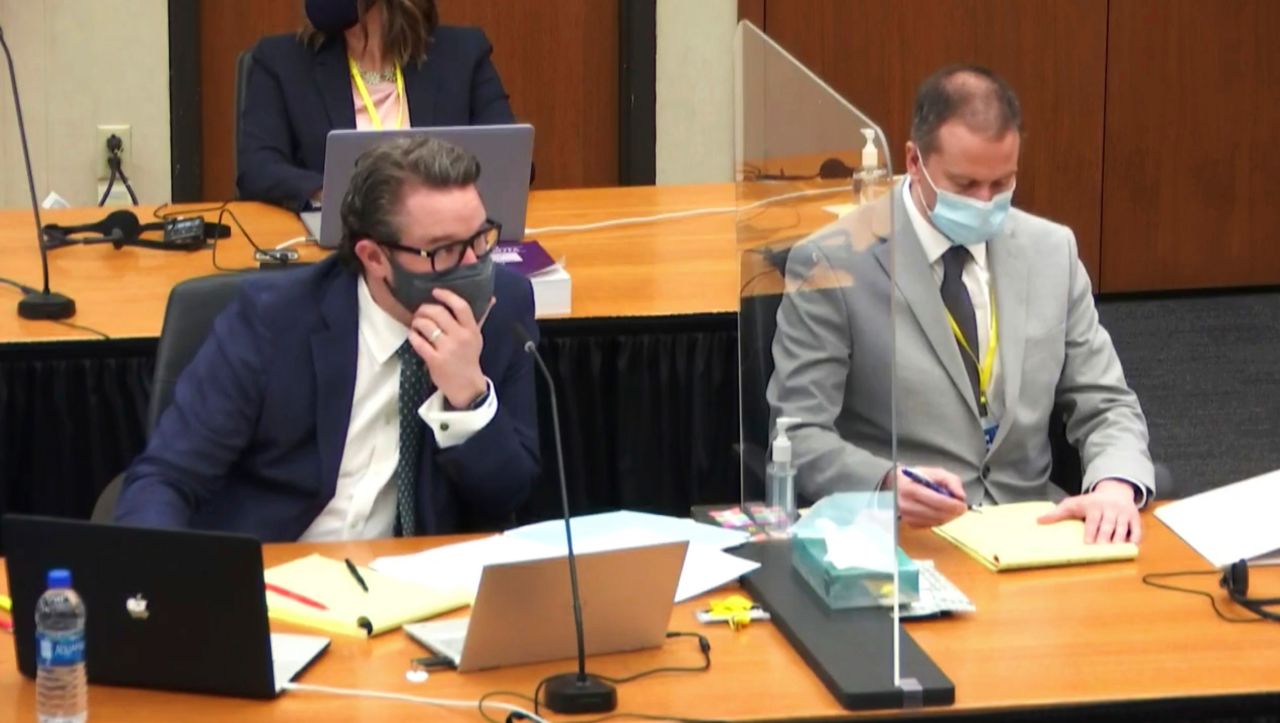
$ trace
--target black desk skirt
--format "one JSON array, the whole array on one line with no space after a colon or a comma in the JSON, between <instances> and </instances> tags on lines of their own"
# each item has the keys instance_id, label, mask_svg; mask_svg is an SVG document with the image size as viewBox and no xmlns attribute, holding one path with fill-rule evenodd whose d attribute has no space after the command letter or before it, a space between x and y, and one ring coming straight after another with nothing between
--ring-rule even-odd
<instances>
[{"instance_id":1,"label":"black desk skirt","mask_svg":"<svg viewBox=\"0 0 1280 723\"><path fill-rule=\"evenodd\" d=\"M685 515L693 504L735 501L739 498L737 315L731 314L646 318L543 321L541 349L558 389L570 503L575 514L623 508ZM88 518L99 492L142 450L156 344L155 339L94 341L0 346L0 511ZM554 443L547 392L539 378L538 387L543 475L540 483L519 515L520 521L545 519L559 514Z\"/></svg>"}]
</instances>

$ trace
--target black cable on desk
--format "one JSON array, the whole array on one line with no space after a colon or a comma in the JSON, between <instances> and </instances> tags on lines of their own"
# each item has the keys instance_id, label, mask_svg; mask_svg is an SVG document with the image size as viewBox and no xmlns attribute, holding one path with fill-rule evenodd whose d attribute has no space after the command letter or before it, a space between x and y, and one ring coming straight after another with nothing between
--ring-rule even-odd
<instances>
[{"instance_id":1,"label":"black cable on desk","mask_svg":"<svg viewBox=\"0 0 1280 723\"><path fill-rule=\"evenodd\" d=\"M710 644L707 638L700 633L677 631L667 631L666 638L690 637L698 639L700 653L703 657L703 664L696 666L666 666L642 671L631 675L619 677L597 676L615 685L629 682L653 675L665 673L705 672L711 667ZM535 715L541 715L540 697L546 678L538 683L533 696L513 691L497 690L482 695L477 704L480 715L490 723L503 723L491 717L484 710L484 704L494 697L510 697L532 704ZM663 720L679 721L683 723L721 723L717 720L688 718L676 716L636 712L618 711L601 717L579 720L575 723L602 723L606 721L622 719ZM506 723L529 719L517 713L510 713L506 719Z\"/></svg>"},{"instance_id":2,"label":"black cable on desk","mask_svg":"<svg viewBox=\"0 0 1280 723\"><path fill-rule=\"evenodd\" d=\"M1265 621L1263 617L1251 618L1237 618L1229 617L1221 611L1218 605L1216 596L1211 593L1201 590L1190 589L1155 581L1165 578L1210 575L1221 575L1219 570L1202 571L1181 571L1161 573L1150 573L1142 576L1142 583L1160 589L1202 596L1208 598L1216 615L1221 619L1230 623L1256 623Z\"/></svg>"},{"instance_id":3,"label":"black cable on desk","mask_svg":"<svg viewBox=\"0 0 1280 723\"><path fill-rule=\"evenodd\" d=\"M40 293L40 291L31 287L14 280L0 277L0 284L11 286L25 294L33 294Z\"/></svg>"}]
</instances>

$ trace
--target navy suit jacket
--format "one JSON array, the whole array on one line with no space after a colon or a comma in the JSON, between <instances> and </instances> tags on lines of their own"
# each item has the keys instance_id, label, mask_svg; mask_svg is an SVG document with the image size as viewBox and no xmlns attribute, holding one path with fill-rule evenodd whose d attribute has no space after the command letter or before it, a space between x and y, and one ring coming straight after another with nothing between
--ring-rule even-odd
<instances>
[{"instance_id":1,"label":"navy suit jacket","mask_svg":"<svg viewBox=\"0 0 1280 723\"><path fill-rule=\"evenodd\" d=\"M117 522L142 526L181 527L248 533L266 541L295 541L333 498L351 412L357 364L358 325L357 276L333 258L297 271L274 272L244 282L240 295L216 320L211 334L176 384L173 401L163 414L145 450L127 470L115 513ZM499 404L492 422L459 446L439 450L428 426L419 467L417 514L421 534L449 533L466 526L503 521L525 499L538 472L539 459L533 362L512 335L517 322L536 340L531 287L526 279L501 267L495 269L495 304L483 328L482 371L492 380Z\"/></svg>"},{"instance_id":2,"label":"navy suit jacket","mask_svg":"<svg viewBox=\"0 0 1280 723\"><path fill-rule=\"evenodd\" d=\"M295 34L264 37L253 49L239 125L237 186L241 199L266 201L298 211L322 186L326 138L330 130L356 128L355 112L346 45L343 36L329 38L316 50L303 45ZM492 46L480 28L441 26L436 29L424 63L409 63L402 69L412 127L508 124L515 122L506 93L491 59Z\"/></svg>"}]
</instances>

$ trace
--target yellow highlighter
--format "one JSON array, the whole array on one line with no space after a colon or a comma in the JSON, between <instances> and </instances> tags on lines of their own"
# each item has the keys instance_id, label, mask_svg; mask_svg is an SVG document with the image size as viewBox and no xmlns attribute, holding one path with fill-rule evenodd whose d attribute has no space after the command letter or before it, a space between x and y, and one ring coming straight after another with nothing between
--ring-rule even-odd
<instances>
[{"instance_id":1,"label":"yellow highlighter","mask_svg":"<svg viewBox=\"0 0 1280 723\"><path fill-rule=\"evenodd\" d=\"M0 610L3 610L7 612L11 612L12 608L12 602L11 598L4 594L0 594Z\"/></svg>"}]
</instances>

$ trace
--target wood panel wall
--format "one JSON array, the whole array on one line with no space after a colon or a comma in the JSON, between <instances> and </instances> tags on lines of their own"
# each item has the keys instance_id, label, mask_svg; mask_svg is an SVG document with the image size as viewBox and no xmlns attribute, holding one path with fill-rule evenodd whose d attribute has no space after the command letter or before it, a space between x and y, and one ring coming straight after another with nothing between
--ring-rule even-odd
<instances>
[{"instance_id":1,"label":"wood panel wall","mask_svg":"<svg viewBox=\"0 0 1280 723\"><path fill-rule=\"evenodd\" d=\"M765 31L855 105L879 123L888 136L896 171L903 166L916 86L933 71L949 63L980 63L1003 75L1018 92L1023 104L1025 131L1015 204L1069 226L1075 231L1083 260L1096 284L1099 277L1104 99L1107 21L1107 0L1034 1L1026 0L775 0L764 3Z\"/></svg>"},{"instance_id":2,"label":"wood panel wall","mask_svg":"<svg viewBox=\"0 0 1280 723\"><path fill-rule=\"evenodd\" d=\"M1124 291L1280 284L1280 248L1275 241L1280 224L1280 147L1275 138L1280 126L1280 3L1273 0L1111 0L1107 74L1106 169L1103 193L1103 283L1106 290Z\"/></svg>"},{"instance_id":3,"label":"wood panel wall","mask_svg":"<svg viewBox=\"0 0 1280 723\"><path fill-rule=\"evenodd\" d=\"M241 52L248 49L263 35L285 32L298 28L303 18L303 2L291 0L200 0L199 22L200 32L200 51L202 178L202 197L211 200L233 199L235 191L234 99L236 60Z\"/></svg>"},{"instance_id":4,"label":"wood panel wall","mask_svg":"<svg viewBox=\"0 0 1280 723\"><path fill-rule=\"evenodd\" d=\"M761 30L765 30L765 8L766 4L765 0L739 0L738 5L738 11L739 20L747 20Z\"/></svg>"},{"instance_id":5,"label":"wood panel wall","mask_svg":"<svg viewBox=\"0 0 1280 723\"><path fill-rule=\"evenodd\" d=\"M555 0L551 2L513 2L509 0L438 0L442 23L483 26L494 46L494 61L506 87L517 119L532 123L536 128L535 157L538 188L617 185L618 179L618 0ZM200 45L202 100L203 196L209 199L230 198L234 191L233 105L236 56L263 35L293 31L302 23L302 0L200 0Z\"/></svg>"}]
</instances>

